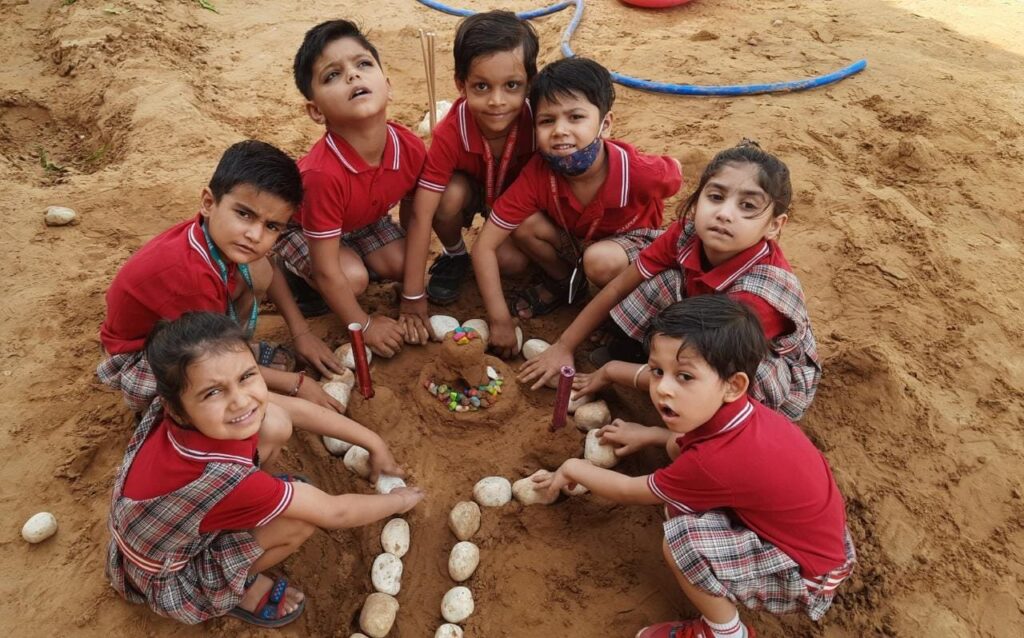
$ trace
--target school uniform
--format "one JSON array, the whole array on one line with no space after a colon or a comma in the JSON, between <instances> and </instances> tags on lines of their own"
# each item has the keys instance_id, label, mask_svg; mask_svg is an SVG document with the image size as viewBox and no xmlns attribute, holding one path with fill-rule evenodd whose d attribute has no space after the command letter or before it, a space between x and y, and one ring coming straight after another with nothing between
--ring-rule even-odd
<instances>
[{"instance_id":1,"label":"school uniform","mask_svg":"<svg viewBox=\"0 0 1024 638\"><path fill-rule=\"evenodd\" d=\"M678 165L671 157L642 154L624 141L605 140L605 148L608 165L607 178L592 201L586 207L579 203L565 178L554 173L542 157L536 154L523 169L518 178L496 202L489 220L500 228L512 232L529 217L543 211L559 229L563 229L560 255L567 261L574 264L579 257L576 253L578 243L583 248L595 241L608 239L622 246L632 263L641 251L663 232L660 228L663 220L664 199L673 195L680 189L682 178Z\"/></svg>"},{"instance_id":2,"label":"school uniform","mask_svg":"<svg viewBox=\"0 0 1024 638\"><path fill-rule=\"evenodd\" d=\"M179 427L164 415L160 399L153 402L134 433L114 483L108 527L112 537L107 550L106 574L114 589L130 602L148 604L154 612L191 625L223 615L238 605L244 593L244 583L251 565L264 551L247 530L268 524L288 507L293 495L291 484L269 476L256 468L257 435L242 441L218 441Z\"/></svg>"},{"instance_id":3,"label":"school uniform","mask_svg":"<svg viewBox=\"0 0 1024 638\"><path fill-rule=\"evenodd\" d=\"M677 439L681 454L668 466L648 476L648 487L665 503L669 518L664 524L666 540L679 569L690 582L703 591L755 609L765 609L777 615L801 610L817 621L830 607L837 587L850 575L857 557L846 525L845 506L826 460L795 424L756 401L745 397L724 405L707 423Z\"/></svg>"},{"instance_id":4,"label":"school uniform","mask_svg":"<svg viewBox=\"0 0 1024 638\"><path fill-rule=\"evenodd\" d=\"M463 225L469 227L476 212L482 212L486 218L495 199L512 183L535 152L535 143L533 117L529 102L524 103L518 119L506 137L505 148L501 156L494 157L464 98L459 98L434 130L422 173L418 181L419 188L443 194L456 171L469 178L473 191L472 201L464 212Z\"/></svg>"},{"instance_id":5,"label":"school uniform","mask_svg":"<svg viewBox=\"0 0 1024 638\"><path fill-rule=\"evenodd\" d=\"M611 318L629 336L639 341L643 339L654 317L667 306L684 298L704 294L727 294L750 307L758 316L771 347L771 354L762 361L753 380L753 397L794 420L799 420L813 400L821 375L821 366L801 286L777 243L763 240L718 266L710 267L703 262L702 244L691 221L679 220L640 254L636 262L638 269L645 280L619 304L612 309Z\"/></svg>"},{"instance_id":6,"label":"school uniform","mask_svg":"<svg viewBox=\"0 0 1024 638\"><path fill-rule=\"evenodd\" d=\"M389 211L412 194L425 159L426 151L424 144L415 134L397 123L388 122L383 156L378 167L370 166L345 139L328 131L298 163L305 192L302 206L276 244L274 250L292 272L308 280L312 281L312 266L309 255L309 241L332 239L354 250L361 258L404 236L404 231L392 220Z\"/></svg>"}]
</instances>

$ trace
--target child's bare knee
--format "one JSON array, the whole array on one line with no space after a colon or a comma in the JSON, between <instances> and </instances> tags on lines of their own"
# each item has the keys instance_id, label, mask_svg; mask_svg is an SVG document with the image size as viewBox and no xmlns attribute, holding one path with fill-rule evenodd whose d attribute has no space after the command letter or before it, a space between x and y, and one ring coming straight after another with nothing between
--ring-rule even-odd
<instances>
[{"instance_id":1,"label":"child's bare knee","mask_svg":"<svg viewBox=\"0 0 1024 638\"><path fill-rule=\"evenodd\" d=\"M455 173L442 194L437 210L435 214L440 220L445 221L462 216L464 209L470 204L472 197L472 190L466 177Z\"/></svg>"},{"instance_id":2,"label":"child's bare knee","mask_svg":"<svg viewBox=\"0 0 1024 638\"><path fill-rule=\"evenodd\" d=\"M289 441L293 432L293 425L290 415L281 407L271 403L267 407L266 415L263 424L260 429L259 436L261 442L278 449Z\"/></svg>"},{"instance_id":3,"label":"child's bare knee","mask_svg":"<svg viewBox=\"0 0 1024 638\"><path fill-rule=\"evenodd\" d=\"M615 245L609 246L601 244L596 244L585 250L583 258L583 265L587 278L597 286L602 287L606 285L619 274L628 264L628 258L622 249Z\"/></svg>"},{"instance_id":4,"label":"child's bare knee","mask_svg":"<svg viewBox=\"0 0 1024 638\"><path fill-rule=\"evenodd\" d=\"M353 263L346 263L343 267L343 272L353 293L357 296L361 295L367 289L369 282L369 274L366 267L361 262L357 264Z\"/></svg>"}]
</instances>

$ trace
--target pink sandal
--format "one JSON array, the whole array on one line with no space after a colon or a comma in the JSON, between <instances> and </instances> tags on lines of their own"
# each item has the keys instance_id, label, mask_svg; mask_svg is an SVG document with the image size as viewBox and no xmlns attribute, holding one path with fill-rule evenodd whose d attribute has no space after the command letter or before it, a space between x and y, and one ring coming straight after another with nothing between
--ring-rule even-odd
<instances>
[{"instance_id":1,"label":"pink sandal","mask_svg":"<svg viewBox=\"0 0 1024 638\"><path fill-rule=\"evenodd\" d=\"M637 633L635 638L714 638L714 634L711 628L701 619L692 619L694 620L668 622L656 624L644 628ZM748 638L756 638L756 632L751 628L746 626Z\"/></svg>"}]
</instances>

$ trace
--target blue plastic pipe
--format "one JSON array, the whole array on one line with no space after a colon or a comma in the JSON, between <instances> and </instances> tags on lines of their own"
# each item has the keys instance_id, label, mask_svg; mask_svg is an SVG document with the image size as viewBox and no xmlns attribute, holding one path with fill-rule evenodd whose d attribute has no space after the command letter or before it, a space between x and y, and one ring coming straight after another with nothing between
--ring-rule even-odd
<instances>
[{"instance_id":1,"label":"blue plastic pipe","mask_svg":"<svg viewBox=\"0 0 1024 638\"><path fill-rule=\"evenodd\" d=\"M626 75L611 71L612 80L624 86L652 92L694 96L737 96L758 94L801 91L834 83L851 76L865 69L867 65L866 59L861 59L845 67L824 75L806 79L782 82L738 85L706 85L680 84L654 81ZM568 0L542 8L517 13L518 18L526 20L548 15L574 5L573 15L561 38L561 51L566 58L575 56L570 42L583 17L584 7L584 0ZM416 0L431 8L452 15L463 17L475 14L473 10L452 7L433 0Z\"/></svg>"}]
</instances>

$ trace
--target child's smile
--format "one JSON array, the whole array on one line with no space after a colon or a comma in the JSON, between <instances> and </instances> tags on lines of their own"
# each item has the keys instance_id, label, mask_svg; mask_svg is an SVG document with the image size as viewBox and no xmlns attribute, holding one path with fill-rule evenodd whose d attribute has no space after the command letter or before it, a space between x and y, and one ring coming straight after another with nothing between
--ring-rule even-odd
<instances>
[{"instance_id":1,"label":"child's smile","mask_svg":"<svg viewBox=\"0 0 1024 638\"><path fill-rule=\"evenodd\" d=\"M538 147L543 153L556 156L567 156L580 149L589 145L603 133L608 131L602 127L603 122L598 107L577 93L561 94L557 102L544 99L535 107L536 134Z\"/></svg>"},{"instance_id":2,"label":"child's smile","mask_svg":"<svg viewBox=\"0 0 1024 638\"><path fill-rule=\"evenodd\" d=\"M526 99L527 75L523 61L523 51L521 46L509 51L501 51L474 59L471 64L465 81L456 81L457 87L466 100L467 106L484 136L490 138L504 135L519 116L521 110Z\"/></svg>"},{"instance_id":3,"label":"child's smile","mask_svg":"<svg viewBox=\"0 0 1024 638\"><path fill-rule=\"evenodd\" d=\"M180 421L195 428L210 438L221 440L241 440L252 436L258 432L265 415L269 393L250 350L240 346L236 349L210 353L194 361L187 369L188 385L181 393L181 401L185 414L178 416Z\"/></svg>"}]
</instances>

